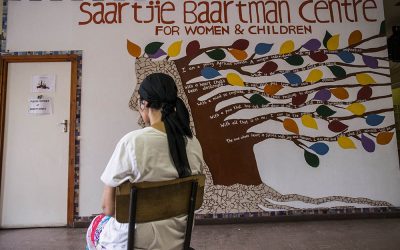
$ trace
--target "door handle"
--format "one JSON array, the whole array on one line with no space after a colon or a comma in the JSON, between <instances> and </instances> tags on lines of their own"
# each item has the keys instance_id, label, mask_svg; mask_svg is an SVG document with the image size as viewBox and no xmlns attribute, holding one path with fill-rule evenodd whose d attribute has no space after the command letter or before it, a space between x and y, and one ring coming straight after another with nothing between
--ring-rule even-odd
<instances>
[{"instance_id":1,"label":"door handle","mask_svg":"<svg viewBox=\"0 0 400 250\"><path fill-rule=\"evenodd\" d=\"M64 122L60 123L59 124L59 125L63 125L64 127L64 131L65 133L68 132L68 120L64 120Z\"/></svg>"}]
</instances>

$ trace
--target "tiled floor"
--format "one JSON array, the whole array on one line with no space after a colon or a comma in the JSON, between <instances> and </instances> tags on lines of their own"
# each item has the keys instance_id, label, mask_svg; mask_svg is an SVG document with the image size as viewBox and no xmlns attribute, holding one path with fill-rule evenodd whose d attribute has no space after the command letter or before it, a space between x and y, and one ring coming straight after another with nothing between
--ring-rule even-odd
<instances>
[{"instance_id":1,"label":"tiled floor","mask_svg":"<svg viewBox=\"0 0 400 250\"><path fill-rule=\"evenodd\" d=\"M348 220L268 223L221 225L200 225L195 227L192 238L192 247L197 250L214 249L234 250L245 249L288 249L303 250L323 249L354 250L359 249L366 250L370 249L385 250L400 250L400 219L390 219ZM0 230L0 249L84 249L85 243L84 239L85 229L47 228L43 229Z\"/></svg>"}]
</instances>

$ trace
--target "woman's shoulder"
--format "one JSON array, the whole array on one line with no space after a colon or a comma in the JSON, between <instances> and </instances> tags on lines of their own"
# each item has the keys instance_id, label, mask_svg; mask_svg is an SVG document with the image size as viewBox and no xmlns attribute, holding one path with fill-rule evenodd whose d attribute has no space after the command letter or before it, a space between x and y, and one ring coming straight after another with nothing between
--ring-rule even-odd
<instances>
[{"instance_id":1,"label":"woman's shoulder","mask_svg":"<svg viewBox=\"0 0 400 250\"><path fill-rule=\"evenodd\" d=\"M121 138L119 143L131 143L135 141L135 139L149 132L149 131L148 127L144 127L146 128L143 128L131 131L126 134Z\"/></svg>"}]
</instances>

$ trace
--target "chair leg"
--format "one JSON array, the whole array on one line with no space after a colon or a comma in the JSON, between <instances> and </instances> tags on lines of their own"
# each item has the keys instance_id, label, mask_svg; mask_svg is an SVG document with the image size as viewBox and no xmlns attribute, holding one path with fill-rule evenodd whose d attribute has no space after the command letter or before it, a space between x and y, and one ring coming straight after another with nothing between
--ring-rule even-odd
<instances>
[{"instance_id":1,"label":"chair leg","mask_svg":"<svg viewBox=\"0 0 400 250\"><path fill-rule=\"evenodd\" d=\"M191 193L189 207L187 222L187 224L185 236L184 245L183 249L186 250L191 250L190 245L192 229L193 225L194 213L196 201L197 191L198 186L198 182L197 181L193 181L195 182L192 182Z\"/></svg>"},{"instance_id":2,"label":"chair leg","mask_svg":"<svg viewBox=\"0 0 400 250\"><path fill-rule=\"evenodd\" d=\"M136 215L137 192L137 189L134 187L132 187L130 195L130 199L129 216L129 224L128 235L127 250L133 250L134 248L135 233Z\"/></svg>"}]
</instances>

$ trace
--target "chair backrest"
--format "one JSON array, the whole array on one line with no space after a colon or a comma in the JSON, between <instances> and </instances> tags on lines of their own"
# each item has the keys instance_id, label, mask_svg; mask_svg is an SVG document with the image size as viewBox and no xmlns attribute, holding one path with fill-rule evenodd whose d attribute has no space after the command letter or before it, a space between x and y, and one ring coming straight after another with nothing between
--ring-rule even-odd
<instances>
[{"instance_id":1,"label":"chair backrest","mask_svg":"<svg viewBox=\"0 0 400 250\"><path fill-rule=\"evenodd\" d=\"M188 214L193 181L198 183L196 198L195 209L197 209L201 207L203 200L205 180L205 175L194 175L185 178L181 178L173 180L156 182L148 182L134 183L126 182L116 188L115 205L115 217L118 222L123 223L129 223L129 217L130 195L132 188L135 188L137 192L136 215L136 223L141 223L166 219L181 215Z\"/></svg>"}]
</instances>

